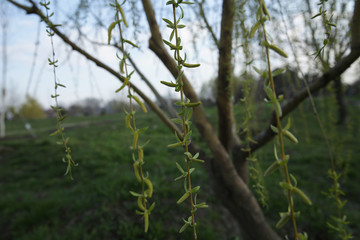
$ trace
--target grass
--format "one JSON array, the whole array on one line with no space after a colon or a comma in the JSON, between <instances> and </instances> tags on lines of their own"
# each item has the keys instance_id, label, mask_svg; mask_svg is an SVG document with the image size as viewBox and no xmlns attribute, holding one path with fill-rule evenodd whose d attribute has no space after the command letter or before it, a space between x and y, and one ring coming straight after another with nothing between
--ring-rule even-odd
<instances>
[{"instance_id":1,"label":"grass","mask_svg":"<svg viewBox=\"0 0 360 240\"><path fill-rule=\"evenodd\" d=\"M38 120L30 122L37 137L32 139L21 137L28 132L23 129L24 122L18 120L7 123L9 138L0 142L0 239L17 239L24 240L37 239L191 239L191 231L181 235L177 233L188 213L185 205L177 206L176 202L183 191L181 182L172 181L179 175L174 162L182 162L182 149L168 149L166 144L174 142L174 137L152 112L145 115L138 113L137 120L138 127L149 126L148 130L142 135L142 143L151 138L151 142L145 149L145 168L149 173L154 185L155 192L153 198L157 204L150 218L150 227L148 235L143 233L143 221L140 216L135 214L136 200L128 191L140 191L139 186L133 174L130 145L132 141L124 125L124 114L93 117L77 117L66 119L65 134L71 138L72 157L80 165L73 169L74 182L63 176L66 166L61 160L63 156L63 147L56 144L56 138L47 136L55 127L55 121L51 119ZM331 182L326 177L326 172L330 167L326 147L310 108L305 104L303 113L293 113L293 131L299 139L300 143L296 145L286 141L286 150L291 156L289 164L290 171L297 177L300 188L309 195L313 202L313 206L307 207L299 199L295 199L295 208L302 212L299 221L300 230L307 231L311 239L335 239L326 227L326 222L335 212L334 203L321 193L328 190ZM332 141L339 165L344 174L341 183L348 201L346 211L355 240L359 236L360 222L360 197L359 152L359 109L349 106L350 119L347 126L337 128L324 118L324 122ZM200 196L210 205L209 209L199 211L199 239L235 239L238 232L228 219L224 209L218 206L208 182L207 174L199 165L194 174L194 184L201 185ZM276 223L279 211L286 211L286 200L278 184L281 174L274 174L264 179L269 195L269 208L264 210L272 225ZM269 143L266 147L257 152L262 171L273 161L273 144ZM334 110L323 108L322 117L326 117ZM210 107L207 111L208 116L216 116L216 110ZM290 225L279 231L284 237ZM259 121L259 129L267 121ZM195 133L194 140L202 140ZM260 120L266 111L261 111L261 115ZM242 114L237 113L240 119Z\"/></svg>"}]
</instances>

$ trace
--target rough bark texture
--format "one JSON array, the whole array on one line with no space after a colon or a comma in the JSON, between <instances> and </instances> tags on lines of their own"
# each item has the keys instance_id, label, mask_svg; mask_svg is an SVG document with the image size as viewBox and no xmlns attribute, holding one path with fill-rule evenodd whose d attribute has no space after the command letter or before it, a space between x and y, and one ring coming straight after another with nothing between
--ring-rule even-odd
<instances>
[{"instance_id":1,"label":"rough bark texture","mask_svg":"<svg viewBox=\"0 0 360 240\"><path fill-rule=\"evenodd\" d=\"M355 3L353 16L351 26L351 47L352 49L356 49L360 48L360 0L355 0Z\"/></svg>"},{"instance_id":2,"label":"rough bark texture","mask_svg":"<svg viewBox=\"0 0 360 240\"><path fill-rule=\"evenodd\" d=\"M209 159L207 168L210 175L214 175L212 185L217 197L230 211L238 222L240 227L243 231L244 236L248 236L247 239L260 240L280 239L278 235L269 227L263 214L261 208L246 183L239 175L230 159L228 151L220 141L208 120L202 107L198 107L194 109L194 121L207 145L211 151L213 158ZM177 71L176 64L162 42L161 36L155 17L150 0L143 0L144 11L146 13L150 28L153 35L150 39L149 44L150 49L156 54L169 70L176 79ZM183 75L184 85L184 90L186 95L193 103L199 99L185 75ZM232 135L228 137L232 138Z\"/></svg>"},{"instance_id":3,"label":"rough bark texture","mask_svg":"<svg viewBox=\"0 0 360 240\"><path fill-rule=\"evenodd\" d=\"M222 11L221 32L219 46L219 66L217 84L217 94L216 98L218 115L218 126L219 138L225 149L229 152L231 146L233 131L233 113L231 95L232 95L231 86L233 72L232 61L232 43L233 29L235 6L235 0L223 0Z\"/></svg>"},{"instance_id":4,"label":"rough bark texture","mask_svg":"<svg viewBox=\"0 0 360 240\"><path fill-rule=\"evenodd\" d=\"M325 72L322 76L315 80L309 85L309 89L312 94L327 86L329 83L338 77L356 61L360 56L360 48L352 50L347 56L342 59L332 68ZM275 135L273 131L271 130L270 125L276 125L274 111L266 129L254 137L255 143L251 143L250 148L254 151L260 148L272 139ZM298 92L295 96L288 101L283 104L282 109L282 119L286 116L296 108L297 108L299 104L305 100L308 96L307 90L304 88ZM242 152L242 157L239 159L246 157L248 153ZM240 147L246 147L245 145Z\"/></svg>"},{"instance_id":5,"label":"rough bark texture","mask_svg":"<svg viewBox=\"0 0 360 240\"><path fill-rule=\"evenodd\" d=\"M336 100L338 108L337 110L338 112L337 124L340 125L344 124L347 116L347 114L343 91L342 86L342 82L340 77L337 77L334 81L334 87Z\"/></svg>"}]
</instances>

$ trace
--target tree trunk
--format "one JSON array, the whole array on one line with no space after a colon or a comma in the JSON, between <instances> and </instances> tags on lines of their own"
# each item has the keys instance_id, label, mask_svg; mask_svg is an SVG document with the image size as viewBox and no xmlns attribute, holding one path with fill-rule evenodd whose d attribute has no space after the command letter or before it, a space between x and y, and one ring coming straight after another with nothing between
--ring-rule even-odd
<instances>
[{"instance_id":1,"label":"tree trunk","mask_svg":"<svg viewBox=\"0 0 360 240\"><path fill-rule=\"evenodd\" d=\"M339 125L343 125L345 122L347 113L346 108L346 106L344 100L344 96L343 92L342 87L341 77L337 77L334 81L334 85L336 101L338 106L338 115L337 124Z\"/></svg>"},{"instance_id":2,"label":"tree trunk","mask_svg":"<svg viewBox=\"0 0 360 240\"><path fill-rule=\"evenodd\" d=\"M233 112L231 96L232 95L231 86L233 72L232 61L232 42L233 28L235 8L235 0L224 0L223 3L222 10L221 33L219 45L219 59L218 66L219 66L217 82L217 94L216 98L218 115L218 126L219 138L221 142L228 152L230 151L233 132L233 127L234 123L233 118Z\"/></svg>"},{"instance_id":3,"label":"tree trunk","mask_svg":"<svg viewBox=\"0 0 360 240\"><path fill-rule=\"evenodd\" d=\"M229 181L231 173L223 175L225 173L218 170L224 166L218 166L218 161L211 161L211 175L213 175L212 179L216 179L212 184L213 189L217 198L229 211L237 222L241 231L244 240L279 240L281 239L277 233L269 226L263 214L262 210L255 197L243 181L239 180L235 181L229 185ZM245 187L238 187L242 181Z\"/></svg>"}]
</instances>

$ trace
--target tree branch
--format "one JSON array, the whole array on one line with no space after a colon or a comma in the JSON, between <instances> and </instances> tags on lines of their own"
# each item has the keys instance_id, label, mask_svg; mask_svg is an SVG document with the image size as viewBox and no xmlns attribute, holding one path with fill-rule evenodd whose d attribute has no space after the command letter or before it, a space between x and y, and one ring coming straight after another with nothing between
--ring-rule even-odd
<instances>
[{"instance_id":1,"label":"tree branch","mask_svg":"<svg viewBox=\"0 0 360 240\"><path fill-rule=\"evenodd\" d=\"M119 73L90 54L73 42L56 27L54 25L50 20L48 23L51 28L56 34L58 36L73 49L85 57L89 60L93 62L99 67L105 70L114 76L123 83L125 78L119 74ZM161 120L173 131L176 131L181 137L181 132L178 128L164 113L156 104L152 101L137 87L131 83L131 86L134 90L146 103L150 108L154 110ZM46 21L45 15L42 12L32 0L27 0L33 5L30 7L26 6L12 0L7 0L15 6L24 10L29 14L34 14L38 15L41 19Z\"/></svg>"},{"instance_id":2,"label":"tree branch","mask_svg":"<svg viewBox=\"0 0 360 240\"><path fill-rule=\"evenodd\" d=\"M227 151L229 151L231 145L233 133L233 113L231 95L231 84L233 75L232 58L232 43L233 29L235 6L235 0L224 0L223 3L222 10L221 33L219 45L219 65L217 85L217 95L218 123L219 138L221 142Z\"/></svg>"},{"instance_id":3,"label":"tree branch","mask_svg":"<svg viewBox=\"0 0 360 240\"><path fill-rule=\"evenodd\" d=\"M161 107L165 108L165 111L167 111L171 118L175 118L179 117L173 106L166 101L159 93L153 85L149 80L143 73L139 68L130 55L128 58L131 64L135 71L150 89L154 94L156 98L159 102ZM79 34L87 40L93 44L100 46L111 46L122 52L121 46L120 48L119 45L115 43L110 45L105 43L94 41L90 39L79 30ZM105 29L105 26L102 24L100 20L98 20L99 22L98 24Z\"/></svg>"},{"instance_id":4,"label":"tree branch","mask_svg":"<svg viewBox=\"0 0 360 240\"><path fill-rule=\"evenodd\" d=\"M351 26L351 47L352 49L356 49L360 48L360 0L355 0L355 3L353 16Z\"/></svg>"},{"instance_id":5,"label":"tree branch","mask_svg":"<svg viewBox=\"0 0 360 240\"><path fill-rule=\"evenodd\" d=\"M211 37L214 42L214 44L218 47L219 47L219 43L218 39L215 34L210 24L209 23L207 18L205 14L204 7L203 9L204 0L200 1L196 0L195 2L196 2L199 8L199 13L205 24L206 28L210 33Z\"/></svg>"},{"instance_id":6,"label":"tree branch","mask_svg":"<svg viewBox=\"0 0 360 240\"><path fill-rule=\"evenodd\" d=\"M143 6L147 19L151 33L151 37L149 41L149 47L158 57L170 72L176 80L178 76L178 70L176 62L168 52L162 40L162 37L156 20L155 15L152 4L150 0L142 0ZM211 125L207 119L205 112L201 105L196 107L193 112L194 122L204 140L209 142L211 138L217 138ZM196 93L185 74L183 74L182 77L184 85L184 91L187 98L192 102L196 102L200 101L200 100Z\"/></svg>"},{"instance_id":7,"label":"tree branch","mask_svg":"<svg viewBox=\"0 0 360 240\"><path fill-rule=\"evenodd\" d=\"M325 87L329 83L334 80L338 77L354 63L360 56L360 48L353 49L349 54L338 62L334 67L330 69L315 81L309 85L309 89L312 94ZM272 116L267 128L259 134L254 137L255 143L251 143L250 147L253 152L260 148L272 139L276 134L271 130L270 125L275 125L275 113L273 112ZM282 106L282 118L283 118L290 113L302 102L308 97L307 89L304 88L296 95ZM248 156L248 152L241 152L241 156L240 159L244 159ZM238 148L245 148L245 145L242 145Z\"/></svg>"}]
</instances>

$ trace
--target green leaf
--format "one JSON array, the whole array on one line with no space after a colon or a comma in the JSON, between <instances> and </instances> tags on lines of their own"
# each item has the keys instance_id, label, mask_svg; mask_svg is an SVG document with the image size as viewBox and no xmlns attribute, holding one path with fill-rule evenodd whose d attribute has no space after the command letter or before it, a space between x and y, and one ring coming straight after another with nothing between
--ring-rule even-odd
<instances>
[{"instance_id":1,"label":"green leaf","mask_svg":"<svg viewBox=\"0 0 360 240\"><path fill-rule=\"evenodd\" d=\"M298 234L299 240L308 240L308 236L306 232L302 233L300 233Z\"/></svg>"},{"instance_id":2,"label":"green leaf","mask_svg":"<svg viewBox=\"0 0 360 240\"><path fill-rule=\"evenodd\" d=\"M125 27L128 27L127 21L126 20L125 15L123 11L123 10L119 4L117 7L120 12L121 16L122 16L122 20L124 23Z\"/></svg>"},{"instance_id":3,"label":"green leaf","mask_svg":"<svg viewBox=\"0 0 360 240\"><path fill-rule=\"evenodd\" d=\"M280 182L279 185L286 190L288 190L292 191L294 188L292 185L285 182Z\"/></svg>"},{"instance_id":4,"label":"green leaf","mask_svg":"<svg viewBox=\"0 0 360 240\"><path fill-rule=\"evenodd\" d=\"M272 88L271 88L267 86L264 87L265 92L267 95L267 96L270 100L274 100L274 94Z\"/></svg>"},{"instance_id":5,"label":"green leaf","mask_svg":"<svg viewBox=\"0 0 360 240\"><path fill-rule=\"evenodd\" d=\"M131 148L136 149L137 149L138 141L139 131L138 130L134 132L133 147Z\"/></svg>"},{"instance_id":6,"label":"green leaf","mask_svg":"<svg viewBox=\"0 0 360 240\"><path fill-rule=\"evenodd\" d=\"M184 67L191 68L195 68L200 66L200 64L191 64L183 62L182 64Z\"/></svg>"},{"instance_id":7,"label":"green leaf","mask_svg":"<svg viewBox=\"0 0 360 240\"><path fill-rule=\"evenodd\" d=\"M199 100L199 102L187 103L183 104L187 107L196 107L202 104L201 103Z\"/></svg>"},{"instance_id":8,"label":"green leaf","mask_svg":"<svg viewBox=\"0 0 360 240\"><path fill-rule=\"evenodd\" d=\"M135 197L143 197L143 195L132 191L129 191L130 194Z\"/></svg>"},{"instance_id":9,"label":"green leaf","mask_svg":"<svg viewBox=\"0 0 360 240\"><path fill-rule=\"evenodd\" d=\"M187 192L185 192L181 198L177 201L177 204L180 204L188 198L191 194L188 190Z\"/></svg>"},{"instance_id":10,"label":"green leaf","mask_svg":"<svg viewBox=\"0 0 360 240\"><path fill-rule=\"evenodd\" d=\"M279 68L281 69L278 69L272 72L273 77L274 77L286 71L287 70L283 68Z\"/></svg>"},{"instance_id":11,"label":"green leaf","mask_svg":"<svg viewBox=\"0 0 360 240\"><path fill-rule=\"evenodd\" d=\"M58 134L59 133L61 132L58 130L57 130L55 131L54 132L50 134L50 136L54 136Z\"/></svg>"},{"instance_id":12,"label":"green leaf","mask_svg":"<svg viewBox=\"0 0 360 240\"><path fill-rule=\"evenodd\" d=\"M253 38L254 35L259 28L261 23L259 22L260 21L256 22L252 28L251 28L249 36L250 39Z\"/></svg>"},{"instance_id":13,"label":"green leaf","mask_svg":"<svg viewBox=\"0 0 360 240\"><path fill-rule=\"evenodd\" d=\"M56 83L56 86L60 86L61 87L66 88L66 86L62 84L58 83Z\"/></svg>"},{"instance_id":14,"label":"green leaf","mask_svg":"<svg viewBox=\"0 0 360 240\"><path fill-rule=\"evenodd\" d=\"M108 28L108 44L110 44L111 39L111 35L112 31L115 27L117 23L118 22L112 22Z\"/></svg>"},{"instance_id":15,"label":"green leaf","mask_svg":"<svg viewBox=\"0 0 360 240\"><path fill-rule=\"evenodd\" d=\"M121 87L115 91L116 93L120 91L128 84L129 80L130 79L126 77L124 80L124 81Z\"/></svg>"},{"instance_id":16,"label":"green leaf","mask_svg":"<svg viewBox=\"0 0 360 240\"><path fill-rule=\"evenodd\" d=\"M321 15L323 13L317 13L317 14L311 17L311 19L313 19Z\"/></svg>"},{"instance_id":17,"label":"green leaf","mask_svg":"<svg viewBox=\"0 0 360 240\"><path fill-rule=\"evenodd\" d=\"M185 173L185 172L181 166L176 162L176 165L179 170L181 173Z\"/></svg>"},{"instance_id":18,"label":"green leaf","mask_svg":"<svg viewBox=\"0 0 360 240\"><path fill-rule=\"evenodd\" d=\"M134 47L139 48L139 46L132 42L128 40L124 40L124 42L129 44Z\"/></svg>"},{"instance_id":19,"label":"green leaf","mask_svg":"<svg viewBox=\"0 0 360 240\"><path fill-rule=\"evenodd\" d=\"M184 231L188 228L186 227L190 226L190 223L187 223L187 222L180 228L179 233L185 232Z\"/></svg>"},{"instance_id":20,"label":"green leaf","mask_svg":"<svg viewBox=\"0 0 360 240\"><path fill-rule=\"evenodd\" d=\"M143 212L136 210L136 212L135 210L136 214L140 215L144 215L144 212Z\"/></svg>"},{"instance_id":21,"label":"green leaf","mask_svg":"<svg viewBox=\"0 0 360 240\"><path fill-rule=\"evenodd\" d=\"M272 163L266 170L264 174L265 177L268 176L276 170L280 165L278 161L276 161Z\"/></svg>"},{"instance_id":22,"label":"green leaf","mask_svg":"<svg viewBox=\"0 0 360 240\"><path fill-rule=\"evenodd\" d=\"M254 66L253 65L253 69L261 76L266 79L268 78L268 76L267 71L262 71L256 67Z\"/></svg>"},{"instance_id":23,"label":"green leaf","mask_svg":"<svg viewBox=\"0 0 360 240\"><path fill-rule=\"evenodd\" d=\"M285 130L289 130L291 126L291 119L289 116L286 126L282 129Z\"/></svg>"},{"instance_id":24,"label":"green leaf","mask_svg":"<svg viewBox=\"0 0 360 240\"><path fill-rule=\"evenodd\" d=\"M148 232L149 222L149 215L148 211L145 211L144 214L144 220L145 224L144 228L146 229L144 229L145 233Z\"/></svg>"},{"instance_id":25,"label":"green leaf","mask_svg":"<svg viewBox=\"0 0 360 240\"><path fill-rule=\"evenodd\" d=\"M276 225L276 229L277 227L278 229L282 227L289 221L291 217L289 213L280 213L281 218L280 219L277 223Z\"/></svg>"},{"instance_id":26,"label":"green leaf","mask_svg":"<svg viewBox=\"0 0 360 240\"><path fill-rule=\"evenodd\" d=\"M265 1L261 1L261 6L264 13L266 15L270 18L270 15L265 4Z\"/></svg>"},{"instance_id":27,"label":"green leaf","mask_svg":"<svg viewBox=\"0 0 360 240\"><path fill-rule=\"evenodd\" d=\"M179 143L170 144L166 147L170 148L173 148L181 146L183 146L183 142L177 142Z\"/></svg>"},{"instance_id":28,"label":"green leaf","mask_svg":"<svg viewBox=\"0 0 360 240\"><path fill-rule=\"evenodd\" d=\"M155 205L155 203L154 201L148 210L150 212L154 209Z\"/></svg>"},{"instance_id":29,"label":"green leaf","mask_svg":"<svg viewBox=\"0 0 360 240\"><path fill-rule=\"evenodd\" d=\"M170 35L170 40L171 42L174 36L175 30L173 30Z\"/></svg>"},{"instance_id":30,"label":"green leaf","mask_svg":"<svg viewBox=\"0 0 360 240\"><path fill-rule=\"evenodd\" d=\"M303 201L309 205L312 205L312 203L309 197L307 197L307 196L303 191L302 192L299 188L295 187L293 188L293 192L297 194L299 196L300 196Z\"/></svg>"},{"instance_id":31,"label":"green leaf","mask_svg":"<svg viewBox=\"0 0 360 240\"><path fill-rule=\"evenodd\" d=\"M270 125L271 130L275 133L278 134L279 133L278 128L272 125Z\"/></svg>"},{"instance_id":32,"label":"green leaf","mask_svg":"<svg viewBox=\"0 0 360 240\"><path fill-rule=\"evenodd\" d=\"M147 112L147 110L144 104L137 96L133 95L130 96L140 105L140 106L145 113Z\"/></svg>"},{"instance_id":33,"label":"green leaf","mask_svg":"<svg viewBox=\"0 0 360 240\"><path fill-rule=\"evenodd\" d=\"M204 202L202 203L196 204L195 207L198 208L208 208L208 205Z\"/></svg>"},{"instance_id":34,"label":"green leaf","mask_svg":"<svg viewBox=\"0 0 360 240\"><path fill-rule=\"evenodd\" d=\"M280 48L272 44L269 44L268 47L272 50L279 54L279 55L283 57L288 58L288 55Z\"/></svg>"},{"instance_id":35,"label":"green leaf","mask_svg":"<svg viewBox=\"0 0 360 240\"><path fill-rule=\"evenodd\" d=\"M182 70L181 72L176 79L176 83L177 81L178 83L181 78L184 72Z\"/></svg>"},{"instance_id":36,"label":"green leaf","mask_svg":"<svg viewBox=\"0 0 360 240\"><path fill-rule=\"evenodd\" d=\"M180 124L184 124L183 123L182 119L176 118L172 119L171 120L175 123Z\"/></svg>"},{"instance_id":37,"label":"green leaf","mask_svg":"<svg viewBox=\"0 0 360 240\"><path fill-rule=\"evenodd\" d=\"M148 188L147 193L150 199L152 197L153 191L153 185L151 181L149 180L151 179L145 178L143 179Z\"/></svg>"},{"instance_id":38,"label":"green leaf","mask_svg":"<svg viewBox=\"0 0 360 240\"><path fill-rule=\"evenodd\" d=\"M298 143L298 141L296 137L289 131L285 129L285 130L282 131L284 136L285 136L291 141L295 143Z\"/></svg>"},{"instance_id":39,"label":"green leaf","mask_svg":"<svg viewBox=\"0 0 360 240\"><path fill-rule=\"evenodd\" d=\"M192 188L190 192L193 194L199 191L200 187L201 186L197 186L197 187Z\"/></svg>"},{"instance_id":40,"label":"green leaf","mask_svg":"<svg viewBox=\"0 0 360 240\"><path fill-rule=\"evenodd\" d=\"M282 115L282 109L278 100L276 99L274 99L273 102L276 114L279 116L277 117L281 117Z\"/></svg>"},{"instance_id":41,"label":"green leaf","mask_svg":"<svg viewBox=\"0 0 360 240\"><path fill-rule=\"evenodd\" d=\"M185 154L189 159L193 157L191 153L189 152L184 152L184 156Z\"/></svg>"},{"instance_id":42,"label":"green leaf","mask_svg":"<svg viewBox=\"0 0 360 240\"><path fill-rule=\"evenodd\" d=\"M168 24L173 26L174 25L173 22L168 19L164 18L161 19L166 22Z\"/></svg>"},{"instance_id":43,"label":"green leaf","mask_svg":"<svg viewBox=\"0 0 360 240\"><path fill-rule=\"evenodd\" d=\"M177 87L178 85L178 84L170 82L162 81L160 81L161 83L169 87Z\"/></svg>"}]
</instances>

